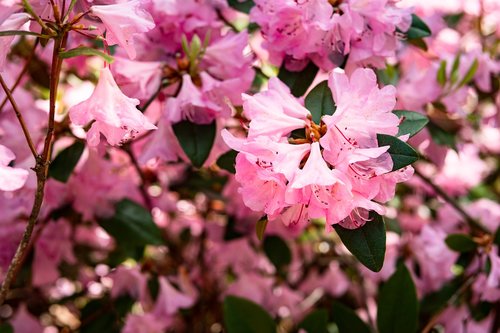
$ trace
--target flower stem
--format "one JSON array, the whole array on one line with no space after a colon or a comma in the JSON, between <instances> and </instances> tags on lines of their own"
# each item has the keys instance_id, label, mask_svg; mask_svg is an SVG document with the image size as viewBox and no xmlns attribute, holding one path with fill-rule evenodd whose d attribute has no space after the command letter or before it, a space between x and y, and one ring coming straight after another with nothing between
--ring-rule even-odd
<instances>
[{"instance_id":1,"label":"flower stem","mask_svg":"<svg viewBox=\"0 0 500 333\"><path fill-rule=\"evenodd\" d=\"M37 155L35 150L36 166L32 169L36 172L37 183L34 202L28 221L28 223L22 237L21 241L9 266L4 280L0 289L0 306L4 303L12 283L15 281L17 273L22 266L29 243L40 212L44 197L44 190L46 182L51 154L51 148L53 141L55 120L56 100L59 80L62 64L62 60L59 56L60 49L65 47L67 39L67 34L65 33L54 40L54 47L52 61L50 83L50 104L48 126L42 155ZM3 80L1 80L2 85L14 107L15 102L10 93Z\"/></svg>"}]
</instances>

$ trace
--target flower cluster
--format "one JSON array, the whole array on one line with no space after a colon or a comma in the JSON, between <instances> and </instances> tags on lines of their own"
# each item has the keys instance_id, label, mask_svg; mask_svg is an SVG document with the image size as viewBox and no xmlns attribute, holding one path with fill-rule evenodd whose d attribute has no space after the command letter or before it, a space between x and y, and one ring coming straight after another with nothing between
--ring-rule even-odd
<instances>
[{"instance_id":1,"label":"flower cluster","mask_svg":"<svg viewBox=\"0 0 500 333\"><path fill-rule=\"evenodd\" d=\"M252 96L245 96L243 107L245 116L250 120L247 139L234 138L229 132L223 132L226 143L232 148L240 152L236 160L236 178L241 184L241 194L246 205L255 211L263 211L273 220L279 218L287 225L302 225L311 218L326 218L327 226L341 222L344 227L355 228L361 226L368 220L368 211L373 210L383 214L384 208L378 203L390 200L394 194L396 183L406 180L412 175L411 166L392 173L393 163L386 146L378 147L377 134L395 135L398 131L399 119L392 111L396 103L394 87L388 86L378 89L375 73L369 69L356 69L350 78L341 70L332 71L327 84L332 92L336 107L335 114L322 116L319 124L314 123L310 112L296 99L291 95L289 89L277 79L270 79L268 90Z\"/></svg>"}]
</instances>

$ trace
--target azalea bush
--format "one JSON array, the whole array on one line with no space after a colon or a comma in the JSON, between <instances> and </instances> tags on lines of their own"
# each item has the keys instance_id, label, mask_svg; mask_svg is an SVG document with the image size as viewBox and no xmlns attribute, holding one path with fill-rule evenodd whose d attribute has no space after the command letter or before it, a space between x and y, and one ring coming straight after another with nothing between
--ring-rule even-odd
<instances>
[{"instance_id":1,"label":"azalea bush","mask_svg":"<svg viewBox=\"0 0 500 333\"><path fill-rule=\"evenodd\" d=\"M137 333L193 332L264 333L384 333L401 332L496 333L500 328L500 110L500 3L496 0L413 1L409 0L120 0L0 0L0 333L112 332Z\"/></svg>"}]
</instances>

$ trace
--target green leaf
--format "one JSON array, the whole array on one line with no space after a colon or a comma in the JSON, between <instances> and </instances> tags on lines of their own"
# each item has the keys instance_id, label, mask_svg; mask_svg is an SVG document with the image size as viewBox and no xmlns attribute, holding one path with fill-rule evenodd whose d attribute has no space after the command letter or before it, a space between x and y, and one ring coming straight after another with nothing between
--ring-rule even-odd
<instances>
[{"instance_id":1,"label":"green leaf","mask_svg":"<svg viewBox=\"0 0 500 333\"><path fill-rule=\"evenodd\" d=\"M243 1L235 0L228 0L228 2L229 6L241 12L246 13L248 14L253 7L255 5L253 0L247 0Z\"/></svg>"},{"instance_id":2,"label":"green leaf","mask_svg":"<svg viewBox=\"0 0 500 333\"><path fill-rule=\"evenodd\" d=\"M309 333L328 333L328 311L324 309L319 309L314 311L309 314L299 323L298 328L304 330Z\"/></svg>"},{"instance_id":3,"label":"green leaf","mask_svg":"<svg viewBox=\"0 0 500 333\"><path fill-rule=\"evenodd\" d=\"M100 219L98 222L117 242L121 246L128 247L150 245L161 245L164 243L160 230L153 220L151 214L142 206L128 199L124 199L115 205L115 215L108 219Z\"/></svg>"},{"instance_id":4,"label":"green leaf","mask_svg":"<svg viewBox=\"0 0 500 333\"><path fill-rule=\"evenodd\" d=\"M473 251L477 248L477 244L473 241L471 237L465 234L451 234L446 237L445 242L449 248L457 252L469 252Z\"/></svg>"},{"instance_id":5,"label":"green leaf","mask_svg":"<svg viewBox=\"0 0 500 333\"><path fill-rule=\"evenodd\" d=\"M419 38L421 39L412 39L408 40L408 43L417 47L418 48L423 49L421 50L427 51L428 49L427 43L423 40L425 39Z\"/></svg>"},{"instance_id":6,"label":"green leaf","mask_svg":"<svg viewBox=\"0 0 500 333\"><path fill-rule=\"evenodd\" d=\"M442 60L440 63L440 65L437 74L437 80L439 84L443 87L445 86L447 79L446 68L447 64L446 60Z\"/></svg>"},{"instance_id":7,"label":"green leaf","mask_svg":"<svg viewBox=\"0 0 500 333\"><path fill-rule=\"evenodd\" d=\"M410 40L415 39L419 39L425 37L427 37L431 35L431 31L424 21L414 14L412 14L412 21L411 25L409 29L406 33L408 39Z\"/></svg>"},{"instance_id":8,"label":"green leaf","mask_svg":"<svg viewBox=\"0 0 500 333\"><path fill-rule=\"evenodd\" d=\"M185 120L171 126L182 148L194 166L200 168L204 163L208 157L214 143L216 132L216 126L215 121L209 124L196 124L186 120Z\"/></svg>"},{"instance_id":9,"label":"green leaf","mask_svg":"<svg viewBox=\"0 0 500 333\"><path fill-rule=\"evenodd\" d=\"M217 159L216 163L220 168L228 171L233 174L235 174L236 170L235 169L235 160L238 153L238 152L234 150L230 150L222 155Z\"/></svg>"},{"instance_id":10,"label":"green leaf","mask_svg":"<svg viewBox=\"0 0 500 333\"><path fill-rule=\"evenodd\" d=\"M458 77L459 73L458 72L460 64L460 60L461 56L460 53L456 55L453 63L450 75L450 82L452 85L456 83L458 81Z\"/></svg>"},{"instance_id":11,"label":"green leaf","mask_svg":"<svg viewBox=\"0 0 500 333\"><path fill-rule=\"evenodd\" d=\"M370 329L365 322L362 321L353 310L340 303L336 301L333 303L332 312L333 320L337 325L339 333L350 333L354 332L359 333L371 333Z\"/></svg>"},{"instance_id":12,"label":"green leaf","mask_svg":"<svg viewBox=\"0 0 500 333\"><path fill-rule=\"evenodd\" d=\"M455 294L462 284L461 280L456 278L446 283L438 290L434 292L428 294L423 297L420 303L420 315L429 317L431 316L441 309L445 307L449 299Z\"/></svg>"},{"instance_id":13,"label":"green leaf","mask_svg":"<svg viewBox=\"0 0 500 333\"><path fill-rule=\"evenodd\" d=\"M272 317L262 308L253 302L239 297L232 296L228 296L224 299L223 308L224 322L226 327L227 333L276 333L276 325Z\"/></svg>"},{"instance_id":14,"label":"green leaf","mask_svg":"<svg viewBox=\"0 0 500 333\"><path fill-rule=\"evenodd\" d=\"M366 222L362 227L355 229L348 229L344 228L338 224L332 225L346 247L362 264L372 271L377 272L381 270L383 265L386 247L386 235L385 224L383 218L375 212L371 210L370 215L370 221Z\"/></svg>"},{"instance_id":15,"label":"green leaf","mask_svg":"<svg viewBox=\"0 0 500 333\"><path fill-rule=\"evenodd\" d=\"M114 300L107 298L90 300L81 311L82 325L78 331L82 333L94 333L98 332L115 333L119 333L123 327L124 319L131 309L135 301L134 299L129 296L122 296Z\"/></svg>"},{"instance_id":16,"label":"green leaf","mask_svg":"<svg viewBox=\"0 0 500 333\"><path fill-rule=\"evenodd\" d=\"M7 30L5 31L0 31L0 37L9 36L35 36L44 39L48 39L52 36L44 35L46 34L41 34L29 31L19 30Z\"/></svg>"},{"instance_id":17,"label":"green leaf","mask_svg":"<svg viewBox=\"0 0 500 333\"><path fill-rule=\"evenodd\" d=\"M414 136L418 132L425 127L428 122L428 118L424 115L417 112L404 110L394 110L393 113L397 115L401 119L403 119L402 123L399 126L399 130L396 136L402 136L400 135L410 134L410 137Z\"/></svg>"},{"instance_id":18,"label":"green leaf","mask_svg":"<svg viewBox=\"0 0 500 333\"><path fill-rule=\"evenodd\" d=\"M476 58L458 85L458 89L459 88L469 83L473 78L477 71L479 63L478 62Z\"/></svg>"},{"instance_id":19,"label":"green leaf","mask_svg":"<svg viewBox=\"0 0 500 333\"><path fill-rule=\"evenodd\" d=\"M456 150L456 138L454 133L446 131L432 122L427 123L427 127L434 142L439 145L444 145Z\"/></svg>"},{"instance_id":20,"label":"green leaf","mask_svg":"<svg viewBox=\"0 0 500 333\"><path fill-rule=\"evenodd\" d=\"M263 245L264 251L266 255L278 270L279 269L290 264L292 258L292 254L290 249L286 243L283 239L277 236L267 236L264 240Z\"/></svg>"},{"instance_id":21,"label":"green leaf","mask_svg":"<svg viewBox=\"0 0 500 333\"><path fill-rule=\"evenodd\" d=\"M0 324L0 333L14 333L13 327L8 323L2 323L4 324Z\"/></svg>"},{"instance_id":22,"label":"green leaf","mask_svg":"<svg viewBox=\"0 0 500 333\"><path fill-rule=\"evenodd\" d=\"M380 69L376 71L377 73L378 80L385 85L394 85L396 86L399 80L399 71L397 67L390 64L386 64L386 68L384 69Z\"/></svg>"},{"instance_id":23,"label":"green leaf","mask_svg":"<svg viewBox=\"0 0 500 333\"><path fill-rule=\"evenodd\" d=\"M261 241L263 240L268 221L267 215L264 216L256 222L256 232L257 238Z\"/></svg>"},{"instance_id":24,"label":"green leaf","mask_svg":"<svg viewBox=\"0 0 500 333\"><path fill-rule=\"evenodd\" d=\"M290 88L291 92L294 96L299 97L303 95L307 90L315 78L318 71L318 67L312 62L309 63L302 71L298 72L293 72L286 69L284 63L281 67L279 71L278 78L286 84Z\"/></svg>"},{"instance_id":25,"label":"green leaf","mask_svg":"<svg viewBox=\"0 0 500 333\"><path fill-rule=\"evenodd\" d=\"M418 153L408 144L395 137L388 135L382 134L378 134L377 136L379 147L386 146L390 146L388 153L390 154L393 161L393 167L392 171L400 169L413 163L418 160Z\"/></svg>"},{"instance_id":26,"label":"green leaf","mask_svg":"<svg viewBox=\"0 0 500 333\"><path fill-rule=\"evenodd\" d=\"M85 144L80 141L76 141L75 143L61 151L56 157L50 164L48 173L49 177L53 178L61 182L66 183L68 180L79 160L85 148Z\"/></svg>"},{"instance_id":27,"label":"green leaf","mask_svg":"<svg viewBox=\"0 0 500 333\"><path fill-rule=\"evenodd\" d=\"M396 271L381 288L377 303L377 325L380 333L398 333L402 332L409 333L414 333L417 331L418 319L418 301L415 286L408 270L404 264L400 264Z\"/></svg>"},{"instance_id":28,"label":"green leaf","mask_svg":"<svg viewBox=\"0 0 500 333\"><path fill-rule=\"evenodd\" d=\"M98 56L104 59L106 62L111 63L114 61L114 58L106 53L96 49L88 47L81 46L76 48L65 51L63 51L59 53L59 57L64 59L69 58L80 56Z\"/></svg>"},{"instance_id":29,"label":"green leaf","mask_svg":"<svg viewBox=\"0 0 500 333\"><path fill-rule=\"evenodd\" d=\"M331 115L335 112L336 108L330 88L328 86L328 81L324 80L312 89L306 97L305 100L305 107L311 112L313 121L317 124L319 124L323 115Z\"/></svg>"}]
</instances>

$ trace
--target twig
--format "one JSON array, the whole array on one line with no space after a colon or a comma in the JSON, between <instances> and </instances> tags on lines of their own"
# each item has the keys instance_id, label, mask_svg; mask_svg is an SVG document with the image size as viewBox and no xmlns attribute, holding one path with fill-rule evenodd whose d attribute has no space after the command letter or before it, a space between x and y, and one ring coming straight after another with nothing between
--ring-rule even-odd
<instances>
[{"instance_id":1,"label":"twig","mask_svg":"<svg viewBox=\"0 0 500 333\"><path fill-rule=\"evenodd\" d=\"M26 124L17 104L5 82L1 74L0 75L0 84L5 92L7 96L7 98L10 102L21 126L22 128L23 133L27 141L29 147L32 153L36 160L38 157L38 155L34 144Z\"/></svg>"},{"instance_id":2,"label":"twig","mask_svg":"<svg viewBox=\"0 0 500 333\"><path fill-rule=\"evenodd\" d=\"M61 37L54 39L54 46L50 82L50 103L48 125L42 156L35 155L36 163L34 169L37 179L37 185L34 202L28 221L28 223L22 237L21 241L9 266L4 280L0 289L0 306L4 303L11 285L16 280L16 273L22 265L26 252L29 248L30 240L40 212L44 197L44 192L51 155L51 148L53 140L54 132L56 100L60 73L62 64L62 60L59 56L60 49L65 47L67 39L67 33L64 33ZM2 79L2 85L9 95L10 93ZM10 94L9 98L15 106L15 102Z\"/></svg>"},{"instance_id":3,"label":"twig","mask_svg":"<svg viewBox=\"0 0 500 333\"><path fill-rule=\"evenodd\" d=\"M419 171L415 167L415 174L420 178L436 192L439 196L453 207L464 219L471 228L471 229L478 230L484 232L489 233L488 229L486 228L479 222L473 218L450 196L440 188L440 187L433 183L431 179L424 175Z\"/></svg>"}]
</instances>

